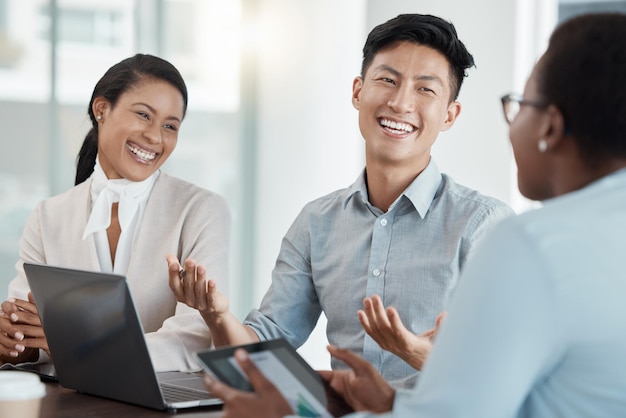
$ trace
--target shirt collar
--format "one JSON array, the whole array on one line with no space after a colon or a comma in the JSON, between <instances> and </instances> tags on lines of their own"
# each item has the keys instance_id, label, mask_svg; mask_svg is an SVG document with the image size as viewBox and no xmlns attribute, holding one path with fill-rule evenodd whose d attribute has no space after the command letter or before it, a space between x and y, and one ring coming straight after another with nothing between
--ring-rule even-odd
<instances>
[{"instance_id":1,"label":"shirt collar","mask_svg":"<svg viewBox=\"0 0 626 418\"><path fill-rule=\"evenodd\" d=\"M391 206L389 210L393 209L404 196L410 201L420 216L424 218L432 203L441 184L442 176L434 160L431 158L429 163L425 169L415 178L402 194ZM344 201L344 209L350 200L355 196L361 199L363 203L367 203L369 199L367 191L366 178L366 172L364 169L357 179L348 190L348 193Z\"/></svg>"},{"instance_id":2,"label":"shirt collar","mask_svg":"<svg viewBox=\"0 0 626 418\"><path fill-rule=\"evenodd\" d=\"M432 158L427 166L414 180L403 193L403 194L414 206L421 218L425 217L432 203L441 184L442 176L437 166Z\"/></svg>"},{"instance_id":3,"label":"shirt collar","mask_svg":"<svg viewBox=\"0 0 626 418\"><path fill-rule=\"evenodd\" d=\"M364 168L354 183L350 187L346 196L344 200L344 209L352 198L356 196L365 204L368 202L368 196L366 182L366 172Z\"/></svg>"}]
</instances>

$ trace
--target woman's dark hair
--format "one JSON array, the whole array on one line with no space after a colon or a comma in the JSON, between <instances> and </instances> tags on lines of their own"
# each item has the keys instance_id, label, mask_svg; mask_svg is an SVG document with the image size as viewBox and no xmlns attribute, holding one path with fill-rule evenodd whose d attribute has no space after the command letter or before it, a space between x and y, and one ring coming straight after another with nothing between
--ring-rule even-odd
<instances>
[{"instance_id":1,"label":"woman's dark hair","mask_svg":"<svg viewBox=\"0 0 626 418\"><path fill-rule=\"evenodd\" d=\"M610 13L598 13L578 16L564 22L552 34L547 51L540 60L537 69L537 79L539 92L547 102L554 104L563 113L566 129L576 141L582 153L590 164L595 164L607 157L626 158L626 14Z\"/></svg>"},{"instance_id":2,"label":"woman's dark hair","mask_svg":"<svg viewBox=\"0 0 626 418\"><path fill-rule=\"evenodd\" d=\"M132 57L125 59L111 67L102 77L95 86L88 108L88 113L93 126L87 134L77 157L77 168L75 182L76 186L87 179L93 171L98 149L98 124L92 109L94 98L103 97L114 107L122 94L147 79L153 79L166 81L180 91L184 101L183 118L186 112L188 97L186 85L178 70L169 62L158 57L145 54L137 54Z\"/></svg>"},{"instance_id":3,"label":"woman's dark hair","mask_svg":"<svg viewBox=\"0 0 626 418\"><path fill-rule=\"evenodd\" d=\"M379 51L398 41L406 41L430 47L436 50L445 56L450 66L450 84L451 96L450 101L457 100L462 83L468 68L475 66L473 57L459 39L455 28L451 23L433 15L407 14L402 14L375 27L369 34L363 49L363 58L361 70L361 77L365 78L365 73Z\"/></svg>"}]
</instances>

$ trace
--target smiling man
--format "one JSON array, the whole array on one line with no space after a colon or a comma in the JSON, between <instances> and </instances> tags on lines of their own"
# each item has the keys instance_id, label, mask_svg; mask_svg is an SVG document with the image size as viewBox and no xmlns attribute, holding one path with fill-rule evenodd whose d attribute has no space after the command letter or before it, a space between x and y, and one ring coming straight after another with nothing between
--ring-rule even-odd
<instances>
[{"instance_id":1,"label":"smiling man","mask_svg":"<svg viewBox=\"0 0 626 418\"><path fill-rule=\"evenodd\" d=\"M374 28L365 43L361 74L353 82L352 103L359 113L359 125L366 147L366 167L353 185L320 198L306 205L292 225L283 240L270 287L259 308L252 311L242 325L228 310L227 300L210 281L208 291L178 278L179 261L170 258L170 282L178 298L199 309L210 328L216 345L230 345L282 337L298 348L307 340L322 311L328 316L327 335L330 343L359 353L396 386L408 386L430 350L437 317L445 309L458 280L460 270L477 243L490 227L513 212L504 203L457 184L447 175L440 173L429 153L439 133L452 127L461 110L457 97L467 68L474 65L473 58L459 39L453 25L435 16L409 14L396 17ZM197 281L207 280L203 269L198 269ZM184 268L189 271L197 267L188 259ZM346 366L333 359L333 369Z\"/></svg>"}]
</instances>

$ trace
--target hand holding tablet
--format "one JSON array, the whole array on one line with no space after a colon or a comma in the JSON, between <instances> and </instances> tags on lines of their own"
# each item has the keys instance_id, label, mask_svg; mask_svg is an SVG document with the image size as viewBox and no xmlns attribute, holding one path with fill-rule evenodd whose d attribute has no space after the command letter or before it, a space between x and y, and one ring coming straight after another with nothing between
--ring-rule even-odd
<instances>
[{"instance_id":1,"label":"hand holding tablet","mask_svg":"<svg viewBox=\"0 0 626 418\"><path fill-rule=\"evenodd\" d=\"M331 418L345 414L353 410L336 394L306 362L286 340L282 339L268 341L196 353L198 358L205 369L213 378L241 391L252 391L253 389L247 375L242 370L234 356L236 349L243 349L247 351L249 358L260 372L269 380L287 402L293 411L300 416L313 417L326 417Z\"/></svg>"}]
</instances>

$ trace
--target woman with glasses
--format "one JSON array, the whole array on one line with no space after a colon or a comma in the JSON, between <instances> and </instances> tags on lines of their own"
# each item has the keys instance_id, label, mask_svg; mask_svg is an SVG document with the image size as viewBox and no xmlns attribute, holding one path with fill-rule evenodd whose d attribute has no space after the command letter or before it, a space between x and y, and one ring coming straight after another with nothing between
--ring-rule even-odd
<instances>
[{"instance_id":1,"label":"woman with glasses","mask_svg":"<svg viewBox=\"0 0 626 418\"><path fill-rule=\"evenodd\" d=\"M414 391L400 392L389 387L366 361L346 350L330 347L331 355L349 364L353 370L332 371L323 374L355 409L383 412L395 417L626 417L626 269L623 262L626 255L626 14L598 14L575 17L554 30L548 49L533 68L522 96L507 95L503 99L505 117L510 124L510 137L518 169L519 188L524 197L543 202L543 207L502 221L467 263L451 307ZM238 359L267 400L273 396L265 381L260 378L243 352ZM232 402L243 402L222 384L211 382L210 391Z\"/></svg>"}]
</instances>

